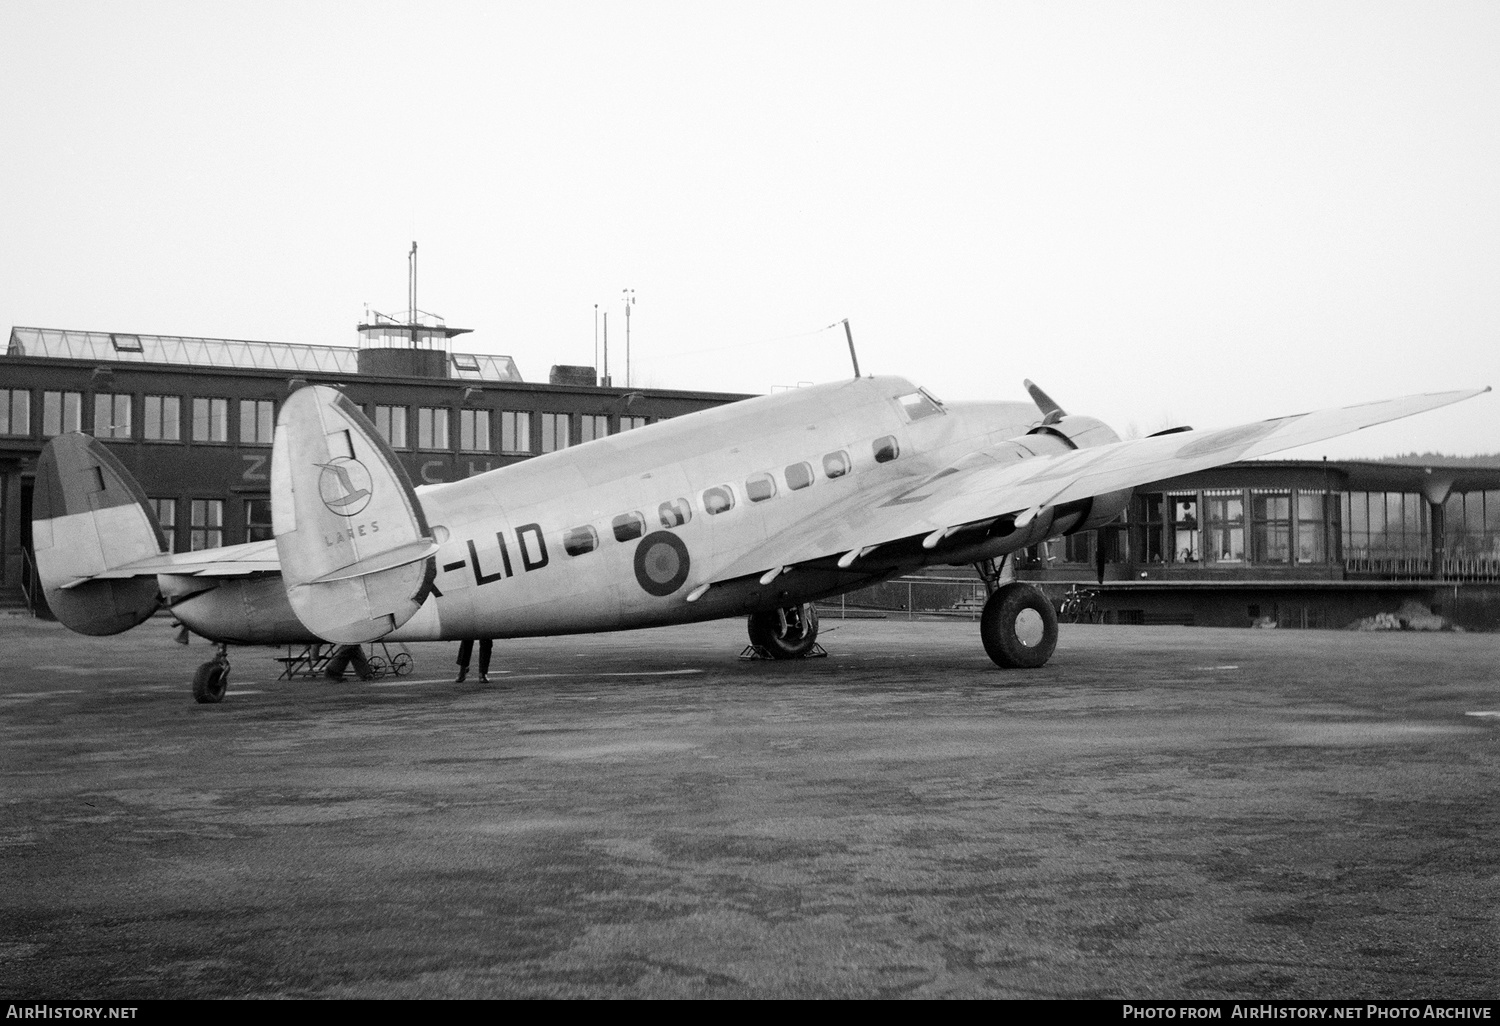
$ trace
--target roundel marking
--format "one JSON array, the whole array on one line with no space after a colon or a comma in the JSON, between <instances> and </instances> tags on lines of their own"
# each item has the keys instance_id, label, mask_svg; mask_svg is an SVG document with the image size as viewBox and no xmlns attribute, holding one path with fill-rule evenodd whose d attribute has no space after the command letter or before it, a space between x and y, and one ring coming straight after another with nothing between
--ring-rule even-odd
<instances>
[{"instance_id":1,"label":"roundel marking","mask_svg":"<svg viewBox=\"0 0 1500 1026\"><path fill-rule=\"evenodd\" d=\"M367 468L359 461L351 457L338 457L325 464L318 464L322 469L318 483L320 496L325 506L330 512L347 517L355 516L366 508L372 497L372 478Z\"/></svg>"},{"instance_id":2,"label":"roundel marking","mask_svg":"<svg viewBox=\"0 0 1500 1026\"><path fill-rule=\"evenodd\" d=\"M656 596L667 596L678 590L687 580L690 567L690 559L687 547L677 535L667 531L658 531L647 535L639 542L634 557L634 567L637 580L645 591Z\"/></svg>"}]
</instances>

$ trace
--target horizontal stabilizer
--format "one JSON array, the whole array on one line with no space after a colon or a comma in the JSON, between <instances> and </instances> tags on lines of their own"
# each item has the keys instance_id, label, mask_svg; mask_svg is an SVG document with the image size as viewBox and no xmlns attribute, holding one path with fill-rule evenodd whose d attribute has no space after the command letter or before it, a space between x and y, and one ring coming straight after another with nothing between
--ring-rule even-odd
<instances>
[{"instance_id":1,"label":"horizontal stabilizer","mask_svg":"<svg viewBox=\"0 0 1500 1026\"><path fill-rule=\"evenodd\" d=\"M164 536L144 493L129 471L104 445L86 434L70 433L49 440L38 459L32 512L34 549L38 573L50 609L60 622L78 633L107 636L125 631L152 616L159 604L158 584L154 575L123 578L102 577L117 568L158 555L166 549Z\"/></svg>"},{"instance_id":2,"label":"horizontal stabilizer","mask_svg":"<svg viewBox=\"0 0 1500 1026\"><path fill-rule=\"evenodd\" d=\"M437 548L406 472L367 417L337 389L313 385L297 391L285 403L278 417L272 452L272 518L283 583L294 612L307 630L333 643L359 643L379 639L411 618L430 592L437 569L431 557Z\"/></svg>"}]
</instances>

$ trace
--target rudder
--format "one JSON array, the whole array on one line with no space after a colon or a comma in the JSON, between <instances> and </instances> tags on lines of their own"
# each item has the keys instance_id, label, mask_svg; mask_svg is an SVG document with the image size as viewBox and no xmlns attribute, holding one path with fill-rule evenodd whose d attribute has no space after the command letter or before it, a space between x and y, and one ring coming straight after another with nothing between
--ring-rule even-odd
<instances>
[{"instance_id":1,"label":"rudder","mask_svg":"<svg viewBox=\"0 0 1500 1026\"><path fill-rule=\"evenodd\" d=\"M333 643L360 643L378 639L412 618L430 592L437 571L431 556L438 550L407 474L376 429L354 403L334 388L311 385L291 395L278 417L272 456L272 517L283 582L294 612L309 631Z\"/></svg>"},{"instance_id":2,"label":"rudder","mask_svg":"<svg viewBox=\"0 0 1500 1026\"><path fill-rule=\"evenodd\" d=\"M49 607L61 623L79 633L98 636L121 633L149 618L160 605L156 576L95 580L96 575L166 551L165 537L143 490L123 464L99 441L83 433L70 433L50 439L38 459L32 512L34 553L38 572Z\"/></svg>"}]
</instances>

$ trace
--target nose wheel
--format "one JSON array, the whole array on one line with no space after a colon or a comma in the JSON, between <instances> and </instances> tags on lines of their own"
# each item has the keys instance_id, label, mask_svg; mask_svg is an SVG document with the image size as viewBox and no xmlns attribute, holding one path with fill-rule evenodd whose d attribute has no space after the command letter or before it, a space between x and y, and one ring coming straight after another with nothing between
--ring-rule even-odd
<instances>
[{"instance_id":1,"label":"nose wheel","mask_svg":"<svg viewBox=\"0 0 1500 1026\"><path fill-rule=\"evenodd\" d=\"M1057 616L1049 600L1037 589L1024 583L1012 582L997 589L986 602L980 620L982 642L989 657L1001 668L1038 668L1044 665L1055 651L1058 635Z\"/></svg>"},{"instance_id":2,"label":"nose wheel","mask_svg":"<svg viewBox=\"0 0 1500 1026\"><path fill-rule=\"evenodd\" d=\"M195 673L192 685L192 691L195 701L201 704L220 703L227 693L230 671L230 665L227 655L227 646L221 643L217 647L215 658L200 665Z\"/></svg>"}]
</instances>

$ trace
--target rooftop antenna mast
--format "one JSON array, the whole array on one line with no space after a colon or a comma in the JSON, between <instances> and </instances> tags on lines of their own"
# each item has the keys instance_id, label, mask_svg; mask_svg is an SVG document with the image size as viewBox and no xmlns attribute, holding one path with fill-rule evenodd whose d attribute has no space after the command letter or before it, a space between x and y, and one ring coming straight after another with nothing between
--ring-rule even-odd
<instances>
[{"instance_id":1,"label":"rooftop antenna mast","mask_svg":"<svg viewBox=\"0 0 1500 1026\"><path fill-rule=\"evenodd\" d=\"M417 324L417 242L413 240L409 256L409 309L408 324L413 325Z\"/></svg>"}]
</instances>

